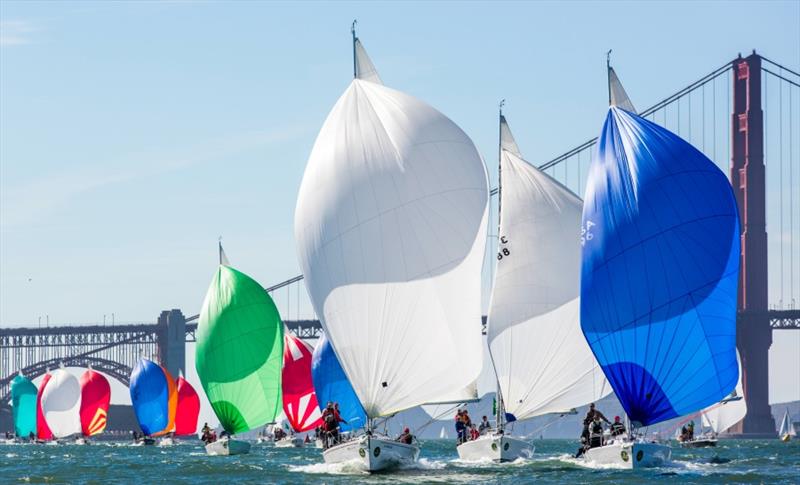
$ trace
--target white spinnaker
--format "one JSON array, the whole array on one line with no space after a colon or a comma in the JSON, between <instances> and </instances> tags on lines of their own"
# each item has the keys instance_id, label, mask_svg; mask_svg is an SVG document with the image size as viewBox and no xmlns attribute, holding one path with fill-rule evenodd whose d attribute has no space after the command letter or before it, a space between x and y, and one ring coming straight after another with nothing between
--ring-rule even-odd
<instances>
[{"instance_id":1,"label":"white spinnaker","mask_svg":"<svg viewBox=\"0 0 800 485\"><path fill-rule=\"evenodd\" d=\"M737 350L737 361L739 368L739 378L736 386L733 392L726 398L726 402L719 403L711 406L703 413L703 425L710 428L717 434L722 433L743 419L747 413L747 407L743 392L741 360ZM739 397L737 400L728 400Z\"/></svg>"},{"instance_id":2,"label":"white spinnaker","mask_svg":"<svg viewBox=\"0 0 800 485\"><path fill-rule=\"evenodd\" d=\"M488 342L504 401L505 410L520 420L544 414L563 412L596 400L612 392L582 333L579 320L580 250L581 199L566 188L509 150L501 149L501 211L497 267L488 318ZM501 133L511 134L503 118L501 122ZM516 146L512 139L500 146Z\"/></svg>"},{"instance_id":3,"label":"white spinnaker","mask_svg":"<svg viewBox=\"0 0 800 485\"><path fill-rule=\"evenodd\" d=\"M42 394L41 403L42 410L46 421L55 438L63 438L75 434L80 434L82 430L80 419L81 391L78 379L61 367L53 372Z\"/></svg>"},{"instance_id":4,"label":"white spinnaker","mask_svg":"<svg viewBox=\"0 0 800 485\"><path fill-rule=\"evenodd\" d=\"M388 415L424 403L446 400L472 385L481 372L481 337L480 332L481 268L484 251L489 196L486 169L471 139L453 122L433 108L411 96L370 81L355 79L336 103L322 127L308 161L297 202L295 228L298 253L310 298L343 367L369 417Z\"/></svg>"}]
</instances>

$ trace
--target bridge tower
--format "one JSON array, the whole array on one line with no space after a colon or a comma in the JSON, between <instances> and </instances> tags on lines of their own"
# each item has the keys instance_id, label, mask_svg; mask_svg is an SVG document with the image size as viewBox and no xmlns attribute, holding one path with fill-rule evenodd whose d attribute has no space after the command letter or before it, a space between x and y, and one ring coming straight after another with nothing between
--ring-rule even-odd
<instances>
[{"instance_id":1,"label":"bridge tower","mask_svg":"<svg viewBox=\"0 0 800 485\"><path fill-rule=\"evenodd\" d=\"M168 310L162 311L157 321L157 334L158 356L160 363L165 366L176 380L180 371L185 377L185 359L186 319L182 312L178 309Z\"/></svg>"},{"instance_id":2,"label":"bridge tower","mask_svg":"<svg viewBox=\"0 0 800 485\"><path fill-rule=\"evenodd\" d=\"M754 52L749 57L736 59L733 64L733 106L731 132L731 180L737 200L741 226L741 267L738 298L737 343L742 362L743 388L748 410L746 417L729 431L733 434L738 434L755 437L759 435L775 437L776 431L768 400L768 352L772 342L772 334L768 314L768 255L766 225L766 190L764 156L764 132L761 93L761 58Z\"/></svg>"}]
</instances>

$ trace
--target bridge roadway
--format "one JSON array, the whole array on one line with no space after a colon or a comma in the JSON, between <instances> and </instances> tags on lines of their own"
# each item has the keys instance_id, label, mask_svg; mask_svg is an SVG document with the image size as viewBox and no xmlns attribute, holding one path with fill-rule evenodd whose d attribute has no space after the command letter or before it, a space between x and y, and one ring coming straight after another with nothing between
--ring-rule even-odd
<instances>
[{"instance_id":1,"label":"bridge roadway","mask_svg":"<svg viewBox=\"0 0 800 485\"><path fill-rule=\"evenodd\" d=\"M0 407L7 406L10 398L10 383L20 370L28 378L34 379L62 364L68 367L92 367L128 386L130 373L137 360L144 356L158 359L175 376L185 370L185 342L196 342L197 316L185 319L179 310L163 311L157 323L135 323L119 325L66 325L54 327L13 327L0 329ZM318 320L295 320L284 322L288 329L302 339L317 339L321 334L322 328Z\"/></svg>"}]
</instances>

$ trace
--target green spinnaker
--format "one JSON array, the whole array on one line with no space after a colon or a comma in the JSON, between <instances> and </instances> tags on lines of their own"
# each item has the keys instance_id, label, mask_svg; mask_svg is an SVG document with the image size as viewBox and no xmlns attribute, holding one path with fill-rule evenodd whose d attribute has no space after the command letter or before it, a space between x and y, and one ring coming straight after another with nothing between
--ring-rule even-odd
<instances>
[{"instance_id":1,"label":"green spinnaker","mask_svg":"<svg viewBox=\"0 0 800 485\"><path fill-rule=\"evenodd\" d=\"M12 381L11 386L11 392L13 411L13 418L16 437L28 438L31 433L37 434L36 423L37 389L31 380L21 375L17 375Z\"/></svg>"},{"instance_id":2,"label":"green spinnaker","mask_svg":"<svg viewBox=\"0 0 800 485\"><path fill-rule=\"evenodd\" d=\"M246 275L226 265L220 265L207 293L199 318L195 362L198 375L211 405L225 430L231 434L245 432L273 421L282 408L281 375L283 352L283 324L274 302L261 285Z\"/></svg>"}]
</instances>

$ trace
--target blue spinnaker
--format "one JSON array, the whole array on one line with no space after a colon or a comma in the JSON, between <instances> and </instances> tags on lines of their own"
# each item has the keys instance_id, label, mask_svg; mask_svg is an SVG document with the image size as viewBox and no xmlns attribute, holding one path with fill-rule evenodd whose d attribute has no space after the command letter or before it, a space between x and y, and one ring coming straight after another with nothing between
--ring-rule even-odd
<instances>
[{"instance_id":1,"label":"blue spinnaker","mask_svg":"<svg viewBox=\"0 0 800 485\"><path fill-rule=\"evenodd\" d=\"M581 324L584 334L626 412L634 423L646 426L699 410L723 399L734 389L739 374L736 359L736 316L740 245L739 223L736 202L729 180L706 156L673 133L628 111L611 107L598 142L597 154L591 164L584 202L581 237L582 241Z\"/></svg>"},{"instance_id":2,"label":"blue spinnaker","mask_svg":"<svg viewBox=\"0 0 800 485\"><path fill-rule=\"evenodd\" d=\"M342 431L357 429L366 426L366 414L361 403L340 364L332 346L324 333L319 340L312 354L312 377L316 394L320 409L324 410L328 401L338 403L341 416L347 422L340 425Z\"/></svg>"},{"instance_id":3,"label":"blue spinnaker","mask_svg":"<svg viewBox=\"0 0 800 485\"><path fill-rule=\"evenodd\" d=\"M36 434L37 416L37 389L30 379L18 374L11 382L11 397L14 428L16 436L20 438L28 438L31 433Z\"/></svg>"},{"instance_id":4,"label":"blue spinnaker","mask_svg":"<svg viewBox=\"0 0 800 485\"><path fill-rule=\"evenodd\" d=\"M140 359L132 371L130 381L130 394L133 407L142 432L146 435L154 435L163 431L168 427L170 420L170 384L161 366L147 359Z\"/></svg>"}]
</instances>

